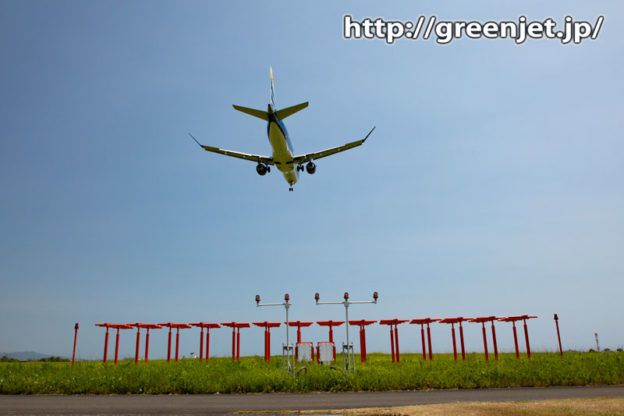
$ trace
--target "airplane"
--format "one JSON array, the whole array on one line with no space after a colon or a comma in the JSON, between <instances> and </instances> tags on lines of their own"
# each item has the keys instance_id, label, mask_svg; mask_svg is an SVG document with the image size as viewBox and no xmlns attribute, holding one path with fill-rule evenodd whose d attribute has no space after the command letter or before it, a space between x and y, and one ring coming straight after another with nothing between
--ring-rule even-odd
<instances>
[{"instance_id":1,"label":"airplane","mask_svg":"<svg viewBox=\"0 0 624 416\"><path fill-rule=\"evenodd\" d=\"M272 67L270 70L271 86L270 102L266 111L233 105L234 109L268 122L267 133L272 150L272 157L267 156L245 153L203 145L190 133L191 138L201 147L207 151L237 158L253 161L257 163L256 170L259 175L263 176L270 171L270 166L274 165L283 175L289 186L289 191L293 192L293 187L298 180L300 171L306 170L308 174L314 174L316 170L315 160L354 148L363 144L376 128L374 126L364 138L339 146L316 152L297 155L293 154L293 146L285 126L282 120L307 107L309 102L301 103L293 106L278 110L275 104L275 91Z\"/></svg>"}]
</instances>

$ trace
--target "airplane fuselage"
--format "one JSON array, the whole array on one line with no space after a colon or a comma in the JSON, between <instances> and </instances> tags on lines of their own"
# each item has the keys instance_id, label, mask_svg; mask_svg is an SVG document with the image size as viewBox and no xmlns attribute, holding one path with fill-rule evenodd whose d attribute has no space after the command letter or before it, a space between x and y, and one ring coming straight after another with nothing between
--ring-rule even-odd
<instances>
[{"instance_id":1,"label":"airplane fuselage","mask_svg":"<svg viewBox=\"0 0 624 416\"><path fill-rule=\"evenodd\" d=\"M267 135L273 151L272 157L275 164L291 187L298 181L298 173L295 168L294 160L293 147L284 123L276 117L275 113L269 111L268 120Z\"/></svg>"}]
</instances>

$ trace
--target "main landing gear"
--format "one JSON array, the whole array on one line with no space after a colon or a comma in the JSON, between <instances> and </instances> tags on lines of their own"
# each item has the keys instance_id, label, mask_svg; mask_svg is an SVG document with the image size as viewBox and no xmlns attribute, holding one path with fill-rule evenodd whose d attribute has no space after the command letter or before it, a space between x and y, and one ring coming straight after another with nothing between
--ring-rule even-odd
<instances>
[{"instance_id":1,"label":"main landing gear","mask_svg":"<svg viewBox=\"0 0 624 416\"><path fill-rule=\"evenodd\" d=\"M289 192L293 192L294 188L293 187L289 187Z\"/></svg>"}]
</instances>

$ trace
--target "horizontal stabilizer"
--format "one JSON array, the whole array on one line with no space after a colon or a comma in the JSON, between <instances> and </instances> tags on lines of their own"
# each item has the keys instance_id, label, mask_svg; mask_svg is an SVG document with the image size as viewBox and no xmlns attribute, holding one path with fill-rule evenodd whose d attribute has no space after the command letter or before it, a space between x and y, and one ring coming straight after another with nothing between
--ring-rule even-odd
<instances>
[{"instance_id":1,"label":"horizontal stabilizer","mask_svg":"<svg viewBox=\"0 0 624 416\"><path fill-rule=\"evenodd\" d=\"M276 111L276 114L278 118L282 120L299 111L307 107L309 103L310 102L305 102L300 104L299 104L283 109Z\"/></svg>"},{"instance_id":2,"label":"horizontal stabilizer","mask_svg":"<svg viewBox=\"0 0 624 416\"><path fill-rule=\"evenodd\" d=\"M234 109L235 109L244 113L257 117L266 121L268 121L268 114L266 111L249 108L235 105L233 105Z\"/></svg>"}]
</instances>

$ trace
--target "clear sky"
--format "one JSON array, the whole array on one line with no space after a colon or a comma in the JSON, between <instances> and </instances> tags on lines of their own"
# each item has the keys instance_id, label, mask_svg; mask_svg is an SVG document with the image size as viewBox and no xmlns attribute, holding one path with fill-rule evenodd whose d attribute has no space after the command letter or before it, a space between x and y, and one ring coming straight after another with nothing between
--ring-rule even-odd
<instances>
[{"instance_id":1,"label":"clear sky","mask_svg":"<svg viewBox=\"0 0 624 416\"><path fill-rule=\"evenodd\" d=\"M618 2L393 1L315 2L4 1L0 3L0 329L0 352L29 350L70 356L74 322L80 322L79 357L100 357L104 332L93 323L283 320L283 309L255 308L254 295L278 302L289 291L292 299L291 320L344 319L344 307L314 306L313 296L318 290L323 300L339 300L347 290L354 300L368 300L375 289L380 293L379 305L353 306L351 317L368 319L533 314L540 316L529 325L533 348L550 351L557 348L552 313L559 313L564 348L591 348L597 331L603 347L624 347L624 188L623 139L624 7ZM457 40L448 45L402 39L389 46L382 40L342 39L342 15L405 20L434 15L440 20L542 20L551 17L561 24L566 15L591 22L606 16L598 39L565 45L555 40ZM309 108L285 120L297 154L319 150L360 138L375 124L377 129L362 147L318 161L316 175L302 175L293 193L278 172L257 176L254 163L203 152L187 135L189 131L206 144L253 153L270 154L265 122L232 110L232 104L264 109L269 99L269 67L273 65L279 108L310 100ZM243 330L242 354L262 354L262 329ZM390 351L386 327L372 326L367 333L370 351ZM420 351L418 328L404 324L400 330L402 351ZM214 331L211 352L226 356L231 339L226 329ZM433 326L435 351L451 351L449 327ZM469 350L482 351L479 326L467 324L465 341ZM198 329L183 332L181 353L197 352ZM514 347L509 324L499 323L499 346L508 351ZM152 334L152 355L164 356L165 331ZM122 338L121 355L131 356L135 339L127 332ZM326 339L325 329L310 328L303 337L315 341ZM284 334L273 332L273 352L277 354Z\"/></svg>"}]
</instances>

